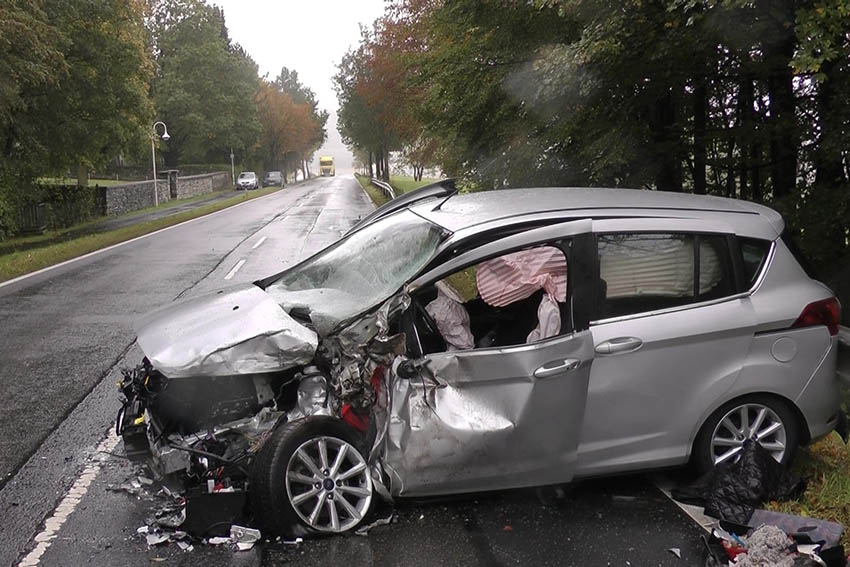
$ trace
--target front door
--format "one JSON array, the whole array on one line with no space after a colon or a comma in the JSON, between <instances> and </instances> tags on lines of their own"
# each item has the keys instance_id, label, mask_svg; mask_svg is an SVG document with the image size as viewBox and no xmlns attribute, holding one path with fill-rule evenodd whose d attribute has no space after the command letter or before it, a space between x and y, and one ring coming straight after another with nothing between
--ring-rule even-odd
<instances>
[{"instance_id":1,"label":"front door","mask_svg":"<svg viewBox=\"0 0 850 567\"><path fill-rule=\"evenodd\" d=\"M582 249L578 236L589 231L590 222L585 220L540 228L513 235L461 254L410 284L415 307L417 293L427 294L428 286L437 281L479 264L516 250L556 249L567 256L567 291L557 293L564 317L560 333L526 344L481 347L479 342L462 350L432 351L414 360L392 377L390 420L383 462L391 478L392 491L398 495L429 495L481 491L570 482L575 467L591 366L594 356L592 337L585 323L576 322L572 303L580 301L572 291L582 288ZM419 337L416 327L410 330Z\"/></svg>"}]
</instances>

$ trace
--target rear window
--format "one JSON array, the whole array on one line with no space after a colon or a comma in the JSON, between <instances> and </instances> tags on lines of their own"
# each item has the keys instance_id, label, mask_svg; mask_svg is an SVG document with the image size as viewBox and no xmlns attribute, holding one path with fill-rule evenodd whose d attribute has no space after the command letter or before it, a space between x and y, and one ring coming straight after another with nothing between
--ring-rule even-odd
<instances>
[{"instance_id":1,"label":"rear window","mask_svg":"<svg viewBox=\"0 0 850 567\"><path fill-rule=\"evenodd\" d=\"M598 236L600 319L609 318L676 307L733 295L736 291L726 237L719 235L621 233Z\"/></svg>"},{"instance_id":2,"label":"rear window","mask_svg":"<svg viewBox=\"0 0 850 567\"><path fill-rule=\"evenodd\" d=\"M767 256L772 242L758 239L742 238L739 241L742 260L744 280L747 288L752 287L762 270L767 260Z\"/></svg>"}]
</instances>

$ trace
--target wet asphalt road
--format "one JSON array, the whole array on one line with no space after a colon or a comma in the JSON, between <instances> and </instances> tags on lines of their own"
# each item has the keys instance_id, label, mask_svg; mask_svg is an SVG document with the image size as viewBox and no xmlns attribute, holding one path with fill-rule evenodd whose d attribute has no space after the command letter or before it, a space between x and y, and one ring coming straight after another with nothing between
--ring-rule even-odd
<instances>
[{"instance_id":1,"label":"wet asphalt road","mask_svg":"<svg viewBox=\"0 0 850 567\"><path fill-rule=\"evenodd\" d=\"M160 563L179 565L371 564L486 565L541 564L566 565L697 565L699 529L645 480L638 477L581 483L561 507L543 507L534 491L518 491L451 502L407 503L398 506L396 523L376 528L368 537L329 538L305 543L297 549L268 543L248 552L197 545L192 553L182 553L174 544L150 549L135 532L151 512L152 503L105 489L134 475L133 467L120 459L93 454L93 448L103 439L118 407L115 385L120 366L133 365L142 355L134 344L133 320L157 305L274 273L331 242L373 207L352 177L318 179L173 228L0 289L0 484L0 508L5 516L0 525L0 566L15 564L35 543L33 539L75 482L84 468L94 466L91 484L84 496L60 507L66 519L40 560L43 565L146 565ZM666 550L671 547L681 548L682 560Z\"/></svg>"}]
</instances>

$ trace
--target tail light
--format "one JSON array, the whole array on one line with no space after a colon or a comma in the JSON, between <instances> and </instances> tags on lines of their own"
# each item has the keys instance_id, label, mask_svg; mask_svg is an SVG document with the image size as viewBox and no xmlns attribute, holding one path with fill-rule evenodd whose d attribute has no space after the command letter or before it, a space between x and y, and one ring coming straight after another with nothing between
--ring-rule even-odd
<instances>
[{"instance_id":1,"label":"tail light","mask_svg":"<svg viewBox=\"0 0 850 567\"><path fill-rule=\"evenodd\" d=\"M821 325L825 325L832 336L837 335L839 330L840 316L840 311L841 307L839 301L834 297L833 297L808 304L797 319L791 326L793 328L800 328Z\"/></svg>"}]
</instances>

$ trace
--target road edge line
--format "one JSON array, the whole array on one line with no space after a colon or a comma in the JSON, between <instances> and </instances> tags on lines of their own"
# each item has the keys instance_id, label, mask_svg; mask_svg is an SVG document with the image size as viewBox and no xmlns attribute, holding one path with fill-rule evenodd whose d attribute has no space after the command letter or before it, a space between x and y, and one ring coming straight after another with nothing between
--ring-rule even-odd
<instances>
[{"instance_id":1,"label":"road edge line","mask_svg":"<svg viewBox=\"0 0 850 567\"><path fill-rule=\"evenodd\" d=\"M240 203L235 204L229 207L162 228L152 232L135 237L131 239L116 243L68 260L28 273L0 283L0 289L27 279L73 263L96 255L158 234L162 232L217 215L231 210L278 194L278 191Z\"/></svg>"},{"instance_id":2,"label":"road edge line","mask_svg":"<svg viewBox=\"0 0 850 567\"><path fill-rule=\"evenodd\" d=\"M76 479L69 490L53 510L51 515L44 522L44 527L33 539L37 545L17 563L18 567L36 567L40 564L41 558L51 546L65 522L71 516L87 493L92 483L100 472L105 461L102 453L112 453L120 439L110 427L106 437L98 444L90 461Z\"/></svg>"}]
</instances>

